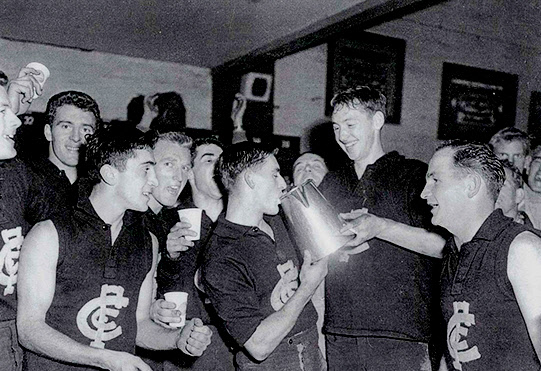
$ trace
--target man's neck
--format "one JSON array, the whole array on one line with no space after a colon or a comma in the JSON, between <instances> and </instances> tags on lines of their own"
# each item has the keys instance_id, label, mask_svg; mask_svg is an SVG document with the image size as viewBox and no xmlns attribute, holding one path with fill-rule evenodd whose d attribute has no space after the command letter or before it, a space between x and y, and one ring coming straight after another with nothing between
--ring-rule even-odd
<instances>
[{"instance_id":1,"label":"man's neck","mask_svg":"<svg viewBox=\"0 0 541 371\"><path fill-rule=\"evenodd\" d=\"M478 232L481 227L491 214L494 210L494 205L485 205L484 207L480 207L471 214L470 213L471 217L461 217L462 222L460 227L455 231L449 231L453 233L456 246L460 250L463 244L471 241ZM465 213L466 216L469 213Z\"/></svg>"},{"instance_id":2,"label":"man's neck","mask_svg":"<svg viewBox=\"0 0 541 371\"><path fill-rule=\"evenodd\" d=\"M354 166L356 174L358 179L361 179L365 171L368 166L373 164L379 159L385 155L385 153L380 145L379 145L374 148L368 156L354 161Z\"/></svg>"},{"instance_id":3,"label":"man's neck","mask_svg":"<svg viewBox=\"0 0 541 371\"><path fill-rule=\"evenodd\" d=\"M223 209L223 199L216 199L208 196L197 191L192 188L192 199L196 207L204 210L207 215L214 222L216 221Z\"/></svg>"},{"instance_id":4,"label":"man's neck","mask_svg":"<svg viewBox=\"0 0 541 371\"><path fill-rule=\"evenodd\" d=\"M50 154L48 158L50 162L54 164L58 169L63 171L70 182L72 185L76 181L78 176L77 173L77 168L72 166L68 166L62 163L54 154Z\"/></svg>"},{"instance_id":5,"label":"man's neck","mask_svg":"<svg viewBox=\"0 0 541 371\"><path fill-rule=\"evenodd\" d=\"M115 202L116 197L101 183L98 183L93 189L89 197L91 203L94 209L102 221L111 226L111 231L112 242L113 244L119 234L122 227L122 222L126 209L119 206L117 202Z\"/></svg>"},{"instance_id":6,"label":"man's neck","mask_svg":"<svg viewBox=\"0 0 541 371\"><path fill-rule=\"evenodd\" d=\"M263 213L259 211L252 208L252 203L246 200L242 200L234 196L230 196L226 212L226 219L231 222L241 225L247 226L258 227L263 219Z\"/></svg>"}]
</instances>

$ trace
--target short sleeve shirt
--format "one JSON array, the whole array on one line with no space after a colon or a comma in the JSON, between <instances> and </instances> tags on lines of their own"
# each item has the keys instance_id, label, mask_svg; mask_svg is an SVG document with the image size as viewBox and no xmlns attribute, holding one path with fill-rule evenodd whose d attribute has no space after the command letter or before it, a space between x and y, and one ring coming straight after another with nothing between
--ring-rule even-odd
<instances>
[{"instance_id":1,"label":"short sleeve shirt","mask_svg":"<svg viewBox=\"0 0 541 371\"><path fill-rule=\"evenodd\" d=\"M221 216L207 246L206 252L202 267L202 281L213 306L228 332L239 345L243 346L249 339L263 320L273 313L281 309L297 288L299 284L300 258L297 250L290 239L280 216L270 217L266 220L274 231L275 241L259 228L235 224ZM301 313L289 336L299 333L315 326L317 314L310 301Z\"/></svg>"}]
</instances>

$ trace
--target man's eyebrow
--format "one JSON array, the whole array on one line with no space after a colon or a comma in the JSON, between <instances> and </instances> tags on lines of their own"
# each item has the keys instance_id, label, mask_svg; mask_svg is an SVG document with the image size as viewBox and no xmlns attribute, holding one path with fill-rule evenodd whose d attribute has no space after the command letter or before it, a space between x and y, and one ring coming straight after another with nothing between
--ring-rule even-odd
<instances>
[{"instance_id":1,"label":"man's eyebrow","mask_svg":"<svg viewBox=\"0 0 541 371\"><path fill-rule=\"evenodd\" d=\"M211 156L215 157L216 155L216 154L209 152L207 153L205 153L201 155L201 159L202 158L206 156Z\"/></svg>"},{"instance_id":2,"label":"man's eyebrow","mask_svg":"<svg viewBox=\"0 0 541 371\"><path fill-rule=\"evenodd\" d=\"M157 164L155 163L157 162L151 160L141 163L141 165L139 166L153 165L153 166Z\"/></svg>"}]
</instances>

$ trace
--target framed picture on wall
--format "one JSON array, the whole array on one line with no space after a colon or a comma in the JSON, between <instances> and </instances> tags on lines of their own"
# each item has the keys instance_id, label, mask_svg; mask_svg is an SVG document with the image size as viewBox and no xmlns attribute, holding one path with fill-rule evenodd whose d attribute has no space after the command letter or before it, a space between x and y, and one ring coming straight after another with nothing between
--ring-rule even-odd
<instances>
[{"instance_id":1,"label":"framed picture on wall","mask_svg":"<svg viewBox=\"0 0 541 371\"><path fill-rule=\"evenodd\" d=\"M443 63L438 139L463 139L487 142L493 134L502 128L509 126L514 126L515 120L518 83L518 75L449 63Z\"/></svg>"},{"instance_id":2,"label":"framed picture on wall","mask_svg":"<svg viewBox=\"0 0 541 371\"><path fill-rule=\"evenodd\" d=\"M386 122L399 125L400 121L405 50L405 40L368 33L361 33L355 32L355 36L341 38L329 43L328 80L328 103L340 89L362 85L369 86L378 89L387 97L387 113ZM331 106L327 106L329 115Z\"/></svg>"},{"instance_id":3,"label":"framed picture on wall","mask_svg":"<svg viewBox=\"0 0 541 371\"><path fill-rule=\"evenodd\" d=\"M531 93L529 109L528 132L532 137L536 143L540 143L541 137L541 91L532 91Z\"/></svg>"}]
</instances>

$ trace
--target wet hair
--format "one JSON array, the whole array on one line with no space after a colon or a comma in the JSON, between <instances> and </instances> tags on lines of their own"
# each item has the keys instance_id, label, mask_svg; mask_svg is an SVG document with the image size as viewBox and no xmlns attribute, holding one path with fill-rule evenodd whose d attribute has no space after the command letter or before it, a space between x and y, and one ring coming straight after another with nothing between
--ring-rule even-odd
<instances>
[{"instance_id":1,"label":"wet hair","mask_svg":"<svg viewBox=\"0 0 541 371\"><path fill-rule=\"evenodd\" d=\"M126 170L126 164L128 159L136 157L136 150L151 150L151 142L148 137L136 129L119 126L110 126L108 127L101 127L96 130L94 134L90 135L87 140L87 145L85 155L85 162L87 173L87 178L94 184L99 183L101 179L100 172L101 167L105 165L111 165L121 172Z\"/></svg>"},{"instance_id":2,"label":"wet hair","mask_svg":"<svg viewBox=\"0 0 541 371\"><path fill-rule=\"evenodd\" d=\"M523 147L524 157L530 154L531 141L529 136L524 132L514 127L507 127L502 129L492 136L489 143L493 151L495 146L496 145L502 142L508 142L519 141Z\"/></svg>"},{"instance_id":3,"label":"wet hair","mask_svg":"<svg viewBox=\"0 0 541 371\"><path fill-rule=\"evenodd\" d=\"M48 124L52 126L55 120L58 109L63 106L68 105L74 106L86 112L90 112L95 118L96 129L100 127L102 123L100 111L97 102L87 94L79 91L65 91L52 96L49 100L45 112Z\"/></svg>"},{"instance_id":4,"label":"wet hair","mask_svg":"<svg viewBox=\"0 0 541 371\"><path fill-rule=\"evenodd\" d=\"M490 195L494 201L498 198L499 193L505 181L505 173L504 168L501 162L487 144L472 142L461 140L451 140L443 143L436 149L436 152L445 149L450 149L454 152L452 158L454 167L464 175L475 173L482 177L485 181Z\"/></svg>"},{"instance_id":5,"label":"wet hair","mask_svg":"<svg viewBox=\"0 0 541 371\"><path fill-rule=\"evenodd\" d=\"M256 167L261 164L272 155L274 155L278 152L273 148L262 144L245 141L230 146L224 151L218 160L215 170L218 179L220 179L224 189L230 194L239 176L247 169Z\"/></svg>"},{"instance_id":6,"label":"wet hair","mask_svg":"<svg viewBox=\"0 0 541 371\"><path fill-rule=\"evenodd\" d=\"M386 98L382 93L377 90L367 86L357 86L357 87L345 89L338 92L332 99L330 104L334 111L338 111L344 107L348 107L351 109L358 109L360 108L372 114L378 112L382 112L386 117Z\"/></svg>"},{"instance_id":7,"label":"wet hair","mask_svg":"<svg viewBox=\"0 0 541 371\"><path fill-rule=\"evenodd\" d=\"M181 132L175 131L171 131L162 133L154 131L150 131L146 134L151 144L153 150L157 143L162 140L167 141L171 143L177 144L190 150L191 150L193 142L192 138L185 134Z\"/></svg>"},{"instance_id":8,"label":"wet hair","mask_svg":"<svg viewBox=\"0 0 541 371\"><path fill-rule=\"evenodd\" d=\"M7 76L4 72L0 70L0 86L5 87L7 87L8 83L9 80Z\"/></svg>"},{"instance_id":9,"label":"wet hair","mask_svg":"<svg viewBox=\"0 0 541 371\"><path fill-rule=\"evenodd\" d=\"M224 144L219 140L213 137L202 137L204 138L199 138L195 140L193 145L191 149L191 155L192 165L197 155L197 148L203 145L208 145L213 144L224 150Z\"/></svg>"},{"instance_id":10,"label":"wet hair","mask_svg":"<svg viewBox=\"0 0 541 371\"><path fill-rule=\"evenodd\" d=\"M504 159L500 161L505 169L509 169L510 170L512 175L512 179L511 179L514 183L516 188L522 188L524 184L524 180L519 169L515 166L508 160Z\"/></svg>"}]
</instances>

